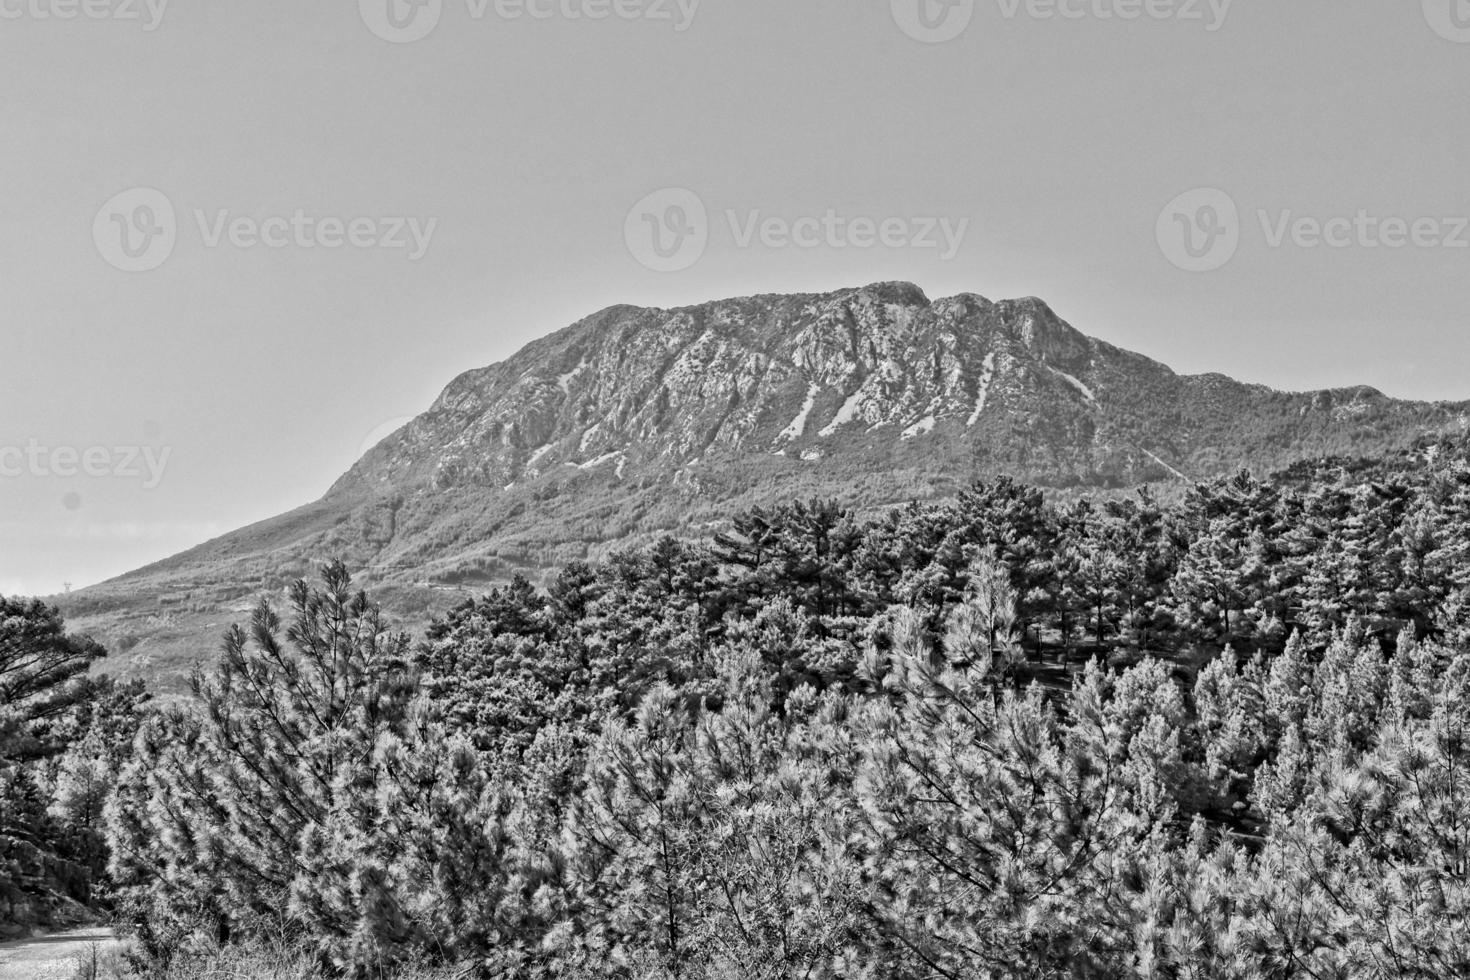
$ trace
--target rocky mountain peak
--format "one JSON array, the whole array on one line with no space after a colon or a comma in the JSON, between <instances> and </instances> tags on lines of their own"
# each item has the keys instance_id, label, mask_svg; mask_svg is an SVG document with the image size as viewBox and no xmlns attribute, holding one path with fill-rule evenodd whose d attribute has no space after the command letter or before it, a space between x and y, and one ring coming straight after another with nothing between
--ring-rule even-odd
<instances>
[{"instance_id":1,"label":"rocky mountain peak","mask_svg":"<svg viewBox=\"0 0 1470 980\"><path fill-rule=\"evenodd\" d=\"M430 493L471 486L498 495L571 478L610 484L689 484L710 467L737 460L772 459L809 467L842 457L933 459L941 469L957 457L981 472L1011 463L1024 469L1049 468L1065 481L1121 483L1197 472L1213 464L1191 462L1201 435L1229 421L1198 414L1245 411L1268 390L1219 376L1181 379L1163 365L1088 338L1036 296L994 302L971 292L932 301L913 283L887 282L817 294L757 295L668 310L615 305L525 348L509 360L459 376L425 414L371 452L333 488L332 494L358 494L386 487ZM1297 398L1295 416L1348 424L1393 411L1399 403L1357 390Z\"/></svg>"}]
</instances>

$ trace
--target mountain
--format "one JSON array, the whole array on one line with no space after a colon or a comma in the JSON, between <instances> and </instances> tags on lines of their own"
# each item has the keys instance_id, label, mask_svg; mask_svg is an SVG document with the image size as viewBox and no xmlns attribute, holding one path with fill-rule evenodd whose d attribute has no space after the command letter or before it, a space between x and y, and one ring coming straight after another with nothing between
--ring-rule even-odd
<instances>
[{"instance_id":1,"label":"mountain","mask_svg":"<svg viewBox=\"0 0 1470 980\"><path fill-rule=\"evenodd\" d=\"M741 508L799 497L832 496L863 509L946 496L976 478L1006 474L1066 492L1115 491L1147 483L1186 483L1249 467L1265 473L1323 454L1374 455L1426 434L1465 429L1470 405L1395 401L1370 388L1289 394L1215 375L1179 376L1162 364L1083 335L1036 298L992 302L973 293L932 301L914 284L886 283L826 294L756 296L670 310L615 306L531 344L506 361L457 377L429 410L366 454L320 501L66 598L63 606L77 624L132 658L126 670L177 679L186 661L212 654L218 632L246 614L256 593L280 588L327 557L342 556L392 611L418 616L520 570L532 573L664 534L701 533Z\"/></svg>"}]
</instances>

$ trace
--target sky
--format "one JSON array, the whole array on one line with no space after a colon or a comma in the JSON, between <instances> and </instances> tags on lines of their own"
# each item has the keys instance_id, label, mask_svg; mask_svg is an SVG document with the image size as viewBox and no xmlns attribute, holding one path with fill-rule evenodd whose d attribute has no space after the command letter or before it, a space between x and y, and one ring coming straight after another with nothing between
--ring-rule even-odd
<instances>
[{"instance_id":1,"label":"sky","mask_svg":"<svg viewBox=\"0 0 1470 980\"><path fill-rule=\"evenodd\" d=\"M94 583L318 498L374 440L421 412L457 374L504 359L528 342L615 302L667 307L750 293L814 292L886 280L913 280L930 295L1040 296L1079 330L1191 373L1214 371L1292 391L1367 383L1400 398L1470 400L1470 194L1470 2L1460 0L611 0L0 0L0 594L46 594Z\"/></svg>"}]
</instances>

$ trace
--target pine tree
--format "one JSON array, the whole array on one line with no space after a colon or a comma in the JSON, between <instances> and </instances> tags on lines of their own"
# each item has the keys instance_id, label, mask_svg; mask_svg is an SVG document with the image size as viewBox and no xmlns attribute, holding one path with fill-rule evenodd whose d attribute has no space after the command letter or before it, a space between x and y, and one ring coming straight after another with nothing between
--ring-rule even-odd
<instances>
[{"instance_id":1,"label":"pine tree","mask_svg":"<svg viewBox=\"0 0 1470 980\"><path fill-rule=\"evenodd\" d=\"M71 711L94 695L94 687L85 674L106 652L90 638L67 635L60 612L37 601L0 597L0 766L59 754L65 747L59 728Z\"/></svg>"},{"instance_id":2,"label":"pine tree","mask_svg":"<svg viewBox=\"0 0 1470 980\"><path fill-rule=\"evenodd\" d=\"M221 939L285 928L302 929L321 961L353 975L394 960L423 936L404 908L408 893L390 871L394 844L378 835L380 774L373 763L380 739L402 729L413 681L405 666L408 637L392 634L365 594L352 592L350 576L339 562L325 568L321 592L300 581L291 590L293 620L282 641L280 620L266 602L256 610L249 639L237 626L228 632L220 660L212 674L196 674L197 715L165 714L143 732L139 759L125 776L109 818L116 874L133 906L148 910L157 938L186 934L200 916Z\"/></svg>"},{"instance_id":3,"label":"pine tree","mask_svg":"<svg viewBox=\"0 0 1470 980\"><path fill-rule=\"evenodd\" d=\"M60 611L36 601L0 597L0 925L46 926L54 907L63 900L92 901L92 877L100 868L102 851L93 825L102 788L93 783L83 804L80 766L62 762L70 745L86 736L91 705L112 689L110 680L88 677L87 672L106 652L88 637L68 635ZM59 788L67 805L53 807L58 786L57 766L66 766Z\"/></svg>"},{"instance_id":4,"label":"pine tree","mask_svg":"<svg viewBox=\"0 0 1470 980\"><path fill-rule=\"evenodd\" d=\"M905 964L897 975L1024 975L1053 968L1081 953L1079 935L1060 925L1073 919L1079 896L1090 894L1088 851L1097 844L1098 820L1116 801L1095 769L1070 754L1038 689L1022 698L1010 693L996 700L993 678L981 660L964 667L938 666L921 644L896 643L880 682L891 698L863 703L852 715L858 757L854 787L860 820L847 834L857 833L868 886L873 890L871 937L864 953L870 962Z\"/></svg>"},{"instance_id":5,"label":"pine tree","mask_svg":"<svg viewBox=\"0 0 1470 980\"><path fill-rule=\"evenodd\" d=\"M641 951L651 951L658 965L675 977L683 976L688 962L696 955L694 929L704 869L700 868L704 830L698 781L686 762L694 737L694 726L678 695L666 685L654 688L643 700L631 724L611 723L591 754L586 774L587 789L569 825L577 901L587 917L580 936L586 956L621 970L631 970Z\"/></svg>"},{"instance_id":6,"label":"pine tree","mask_svg":"<svg viewBox=\"0 0 1470 980\"><path fill-rule=\"evenodd\" d=\"M1249 775L1266 756L1268 732L1266 723L1265 664L1259 656L1242 670L1233 651L1228 647L1224 654L1203 668L1196 680L1194 694L1196 717L1195 725L1204 753L1206 772L1216 787L1222 804L1242 803L1248 793Z\"/></svg>"}]
</instances>

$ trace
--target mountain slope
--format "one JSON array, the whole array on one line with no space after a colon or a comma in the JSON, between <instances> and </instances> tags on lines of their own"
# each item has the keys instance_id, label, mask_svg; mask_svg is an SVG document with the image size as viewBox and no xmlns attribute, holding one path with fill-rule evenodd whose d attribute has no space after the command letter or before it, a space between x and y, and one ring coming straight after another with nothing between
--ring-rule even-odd
<instances>
[{"instance_id":1,"label":"mountain slope","mask_svg":"<svg viewBox=\"0 0 1470 980\"><path fill-rule=\"evenodd\" d=\"M1036 298L993 303L971 293L931 302L915 285L890 283L820 295L760 296L673 310L614 307L531 344L507 361L457 377L428 411L368 453L320 501L76 595L66 604L104 635L151 650L173 668L184 648L206 654L214 642L198 633L238 618L254 592L279 587L326 557L343 556L397 611L417 613L454 599L453 590L604 553L618 544L702 528L743 507L799 496L834 496L863 508L945 496L974 478L1005 474L1056 488L1113 490L1145 483L1199 480L1248 466L1264 472L1327 453L1371 454L1407 443L1423 433L1464 429L1470 406L1395 401L1367 388L1290 395L1216 375L1191 377L1079 333Z\"/></svg>"}]
</instances>

